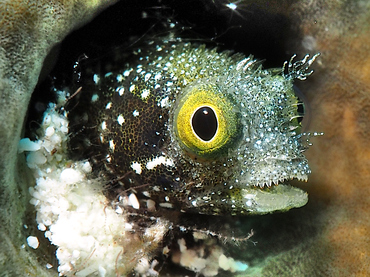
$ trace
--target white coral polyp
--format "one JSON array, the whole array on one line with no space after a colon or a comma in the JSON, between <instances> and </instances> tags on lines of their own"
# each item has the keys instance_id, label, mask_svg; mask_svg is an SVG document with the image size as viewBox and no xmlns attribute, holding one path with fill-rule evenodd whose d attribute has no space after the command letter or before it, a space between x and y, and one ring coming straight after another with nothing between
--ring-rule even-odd
<instances>
[{"instance_id":1,"label":"white coral polyp","mask_svg":"<svg viewBox=\"0 0 370 277\"><path fill-rule=\"evenodd\" d=\"M93 276L115 276L119 273L125 274L133 269L136 263L127 263L127 260L143 258L143 253L135 257L135 253L142 253L143 241L134 244L132 239L127 238L126 228L128 224L123 211L117 212L107 205L105 196L101 192L98 180L88 180L85 175L91 171L91 165L86 161L73 161L69 160L66 152L67 146L68 121L67 114L62 115L56 111L55 105L51 104L45 113L44 120L41 126L43 135L37 142L32 142L28 139L22 139L19 144L19 152L27 151L27 162L29 167L33 169L36 180L36 186L29 189L32 198L30 203L35 206L37 212L36 219L38 226L44 226L45 235L51 243L57 246L56 256L59 262L58 270L60 275ZM160 240L167 228L166 222L161 222L152 227L156 239ZM130 249L125 257L122 253L128 240L130 244ZM154 271L148 266L149 273ZM154 239L150 235L147 239Z\"/></svg>"}]
</instances>

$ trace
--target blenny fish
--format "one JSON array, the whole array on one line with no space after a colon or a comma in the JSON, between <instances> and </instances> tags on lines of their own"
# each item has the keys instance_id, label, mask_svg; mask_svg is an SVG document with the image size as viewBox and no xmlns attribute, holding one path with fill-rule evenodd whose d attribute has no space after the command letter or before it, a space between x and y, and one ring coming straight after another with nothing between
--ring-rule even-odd
<instances>
[{"instance_id":1,"label":"blenny fish","mask_svg":"<svg viewBox=\"0 0 370 277\"><path fill-rule=\"evenodd\" d=\"M142 47L97 71L82 65L81 77L78 84L82 89L69 104L70 132L69 150L74 155L89 159L92 163L95 172L106 181L106 195L113 203L135 211L156 214L162 210L213 215L237 215L260 214L287 210L305 205L308 199L307 193L288 184L289 179L307 180L310 171L307 160L303 153L308 146L301 132L297 107L300 103L293 89L293 80L299 79L303 80L313 72L308 69L318 55L294 62L294 57L280 68L264 69L259 61L243 55L177 39L165 38L151 41Z\"/></svg>"}]
</instances>

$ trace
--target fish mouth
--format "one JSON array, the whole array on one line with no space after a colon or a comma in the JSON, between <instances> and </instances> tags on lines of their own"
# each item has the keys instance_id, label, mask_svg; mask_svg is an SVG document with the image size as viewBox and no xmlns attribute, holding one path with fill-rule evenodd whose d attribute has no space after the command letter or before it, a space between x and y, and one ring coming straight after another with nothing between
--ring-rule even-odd
<instances>
[{"instance_id":1,"label":"fish mouth","mask_svg":"<svg viewBox=\"0 0 370 277\"><path fill-rule=\"evenodd\" d=\"M246 186L240 190L238 196L240 203L243 203L245 209L251 214L265 214L278 211L282 212L287 211L293 208L299 208L307 204L308 200L308 193L297 187L292 186L289 181L294 179L295 180L307 182L307 176L303 176L301 177L294 177L289 179L273 180L270 182L265 182L252 186Z\"/></svg>"},{"instance_id":2,"label":"fish mouth","mask_svg":"<svg viewBox=\"0 0 370 277\"><path fill-rule=\"evenodd\" d=\"M194 201L189 204L189 210L204 214L241 216L246 215L262 215L277 212L285 212L293 208L299 208L307 204L308 200L308 193L299 188L294 187L284 182L276 186L266 187L261 188L258 186L252 186L234 187L226 190L219 195L215 194L205 197L194 197Z\"/></svg>"},{"instance_id":3,"label":"fish mouth","mask_svg":"<svg viewBox=\"0 0 370 277\"><path fill-rule=\"evenodd\" d=\"M241 189L240 194L241 199L245 206L245 209L248 210L250 214L263 214L270 213L278 211L287 211L293 208L298 208L303 206L307 204L308 200L308 193L299 188L294 187L286 183L282 183L277 186L266 187L262 189L258 187L248 187Z\"/></svg>"},{"instance_id":4,"label":"fish mouth","mask_svg":"<svg viewBox=\"0 0 370 277\"><path fill-rule=\"evenodd\" d=\"M271 180L267 182L263 182L255 184L254 185L255 187L259 187L260 189L269 188L276 186L283 185L281 184L289 185L289 181L296 180L302 182L307 182L308 180L308 176L306 175L303 175L299 176L292 177L289 179L285 179Z\"/></svg>"},{"instance_id":5,"label":"fish mouth","mask_svg":"<svg viewBox=\"0 0 370 277\"><path fill-rule=\"evenodd\" d=\"M241 216L246 215L261 215L276 212L284 212L294 208L299 208L307 204L308 200L308 193L301 189L293 186L288 183L286 179L282 182L278 182L277 185L270 185L258 186L243 184L226 187L220 187L217 192L208 193L204 196L204 190L199 193L194 193L189 199L188 211L204 214Z\"/></svg>"}]
</instances>

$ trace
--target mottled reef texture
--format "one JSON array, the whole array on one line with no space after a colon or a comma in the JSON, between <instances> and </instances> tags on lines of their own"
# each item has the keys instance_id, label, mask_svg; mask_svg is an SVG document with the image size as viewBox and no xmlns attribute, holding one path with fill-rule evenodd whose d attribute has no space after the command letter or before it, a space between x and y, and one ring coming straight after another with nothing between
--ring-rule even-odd
<instances>
[{"instance_id":1,"label":"mottled reef texture","mask_svg":"<svg viewBox=\"0 0 370 277\"><path fill-rule=\"evenodd\" d=\"M325 136L313 139L314 145L307 153L313 173L304 188L310 193L310 203L300 211L292 211L290 220L294 223L305 221L305 225L297 224L303 228L292 233L296 236L288 238L284 237L284 228L289 229L289 219L284 226L271 227L269 240L277 242L276 247L285 244L279 249L265 249L273 255L265 261L260 273L264 276L370 276L370 270L370 180L370 151L368 146L370 131L370 7L369 1L321 0L300 1L256 1L266 8L289 17L292 30L302 35L289 42L290 51L299 54L321 52L322 56L315 66L316 73L299 87L309 98L311 109L311 119L309 130L324 132ZM90 19L95 13L112 1L77 1L9 1L0 3L0 127L0 206L0 276L48 276L38 264L33 252L19 247L26 242L23 231L23 217L28 199L27 188L22 184L28 184L23 162L18 160L16 146L20 137L29 99L38 78L43 59L54 44L61 40L70 30Z\"/></svg>"},{"instance_id":2,"label":"mottled reef texture","mask_svg":"<svg viewBox=\"0 0 370 277\"><path fill-rule=\"evenodd\" d=\"M299 85L309 99L312 114L309 131L323 131L325 136L313 139L314 146L309 149L307 156L313 173L304 187L309 193L309 203L304 209L301 220L307 220L307 226L314 226L315 235L307 234L313 238L268 261L262 272L264 276L370 276L370 240L368 235L370 231L370 152L369 148L370 120L370 3L366 1L303 1L290 7L289 13L294 22L293 29L298 28L302 36L295 46L302 53L321 52L321 56L311 79ZM305 231L297 232L302 235Z\"/></svg>"},{"instance_id":3,"label":"mottled reef texture","mask_svg":"<svg viewBox=\"0 0 370 277\"><path fill-rule=\"evenodd\" d=\"M297 23L307 41L314 39L315 45L310 46L322 53L320 65L311 83L306 85L312 108L312 120L310 130L319 130L324 132L325 136L315 140L315 144L307 154L313 172L307 188L311 199L310 208L321 207L317 212L321 220L319 234L307 252L312 253L311 257L320 261L316 267L319 274L330 276L370 276L370 240L368 235L370 231L370 155L369 143L370 123L370 3L366 1L306 1L312 3L297 8L295 12Z\"/></svg>"},{"instance_id":4,"label":"mottled reef texture","mask_svg":"<svg viewBox=\"0 0 370 277\"><path fill-rule=\"evenodd\" d=\"M22 249L21 245L26 243L26 237L22 233L25 213L29 198L27 184L31 183L27 176L23 159L19 162L17 152L17 144L21 135L29 100L37 82L44 59L53 46L60 41L72 30L88 21L105 7L114 2L109 0L79 1L23 1L6 0L0 2L0 129L0 211L0 276L49 276L38 264L34 256L28 248Z\"/></svg>"}]
</instances>

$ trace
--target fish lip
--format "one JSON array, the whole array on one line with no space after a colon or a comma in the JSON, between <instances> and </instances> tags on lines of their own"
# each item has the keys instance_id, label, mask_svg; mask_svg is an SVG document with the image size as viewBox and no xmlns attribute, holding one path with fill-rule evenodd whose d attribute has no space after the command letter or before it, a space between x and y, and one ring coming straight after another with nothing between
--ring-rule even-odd
<instances>
[{"instance_id":1,"label":"fish lip","mask_svg":"<svg viewBox=\"0 0 370 277\"><path fill-rule=\"evenodd\" d=\"M280 186L265 187L261 189L260 187L251 187L240 190L241 201L243 201L244 207L249 215L261 215L279 211L282 212L287 211L293 208L298 208L302 207L307 204L308 200L308 193L299 187L295 187L285 182L278 185Z\"/></svg>"}]
</instances>

